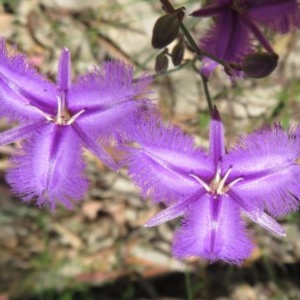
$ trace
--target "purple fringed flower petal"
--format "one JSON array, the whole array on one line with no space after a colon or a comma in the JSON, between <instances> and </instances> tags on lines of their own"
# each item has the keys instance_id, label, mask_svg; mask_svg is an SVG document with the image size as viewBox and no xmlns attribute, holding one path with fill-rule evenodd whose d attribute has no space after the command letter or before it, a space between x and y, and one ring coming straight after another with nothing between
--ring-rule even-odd
<instances>
[{"instance_id":1,"label":"purple fringed flower petal","mask_svg":"<svg viewBox=\"0 0 300 300\"><path fill-rule=\"evenodd\" d=\"M86 148L99 158L102 162L113 170L116 171L119 169L118 165L116 163L101 145L96 142L83 131L81 129L77 124L73 124L73 128L77 134L80 138Z\"/></svg>"},{"instance_id":2,"label":"purple fringed flower petal","mask_svg":"<svg viewBox=\"0 0 300 300\"><path fill-rule=\"evenodd\" d=\"M247 15L255 21L264 25L272 30L277 31L281 33L286 33L300 26L300 14L299 3L295 0L286 0L282 1L274 0L252 0L250 4L250 8Z\"/></svg>"},{"instance_id":3,"label":"purple fringed flower petal","mask_svg":"<svg viewBox=\"0 0 300 300\"><path fill-rule=\"evenodd\" d=\"M249 29L254 36L267 51L271 53L274 53L274 51L272 47L269 42L260 29L251 19L246 16L244 16L242 20L243 20L244 23Z\"/></svg>"},{"instance_id":4,"label":"purple fringed flower petal","mask_svg":"<svg viewBox=\"0 0 300 300\"><path fill-rule=\"evenodd\" d=\"M41 115L34 107L35 107L48 113L54 113L58 95L54 84L47 81L32 68L26 60L25 55L16 54L15 51L8 52L6 46L4 39L0 39L0 104L1 106L0 117L5 117L11 120L24 121L39 119Z\"/></svg>"},{"instance_id":5,"label":"purple fringed flower petal","mask_svg":"<svg viewBox=\"0 0 300 300\"><path fill-rule=\"evenodd\" d=\"M141 189L143 195L152 197L155 201L163 201L170 204L176 196L183 195L190 195L197 190L201 189L195 179L189 175L196 174L204 178L207 178L213 175L212 170L212 164L208 156L201 151L195 151L193 144L193 140L189 137L185 135L177 128L171 128L165 129L162 124L153 122L149 125L141 126L133 133L132 137L135 142L135 147L127 147L127 161L125 162L129 167L128 174L138 185Z\"/></svg>"},{"instance_id":6,"label":"purple fringed flower petal","mask_svg":"<svg viewBox=\"0 0 300 300\"><path fill-rule=\"evenodd\" d=\"M80 200L86 191L88 186L87 180L84 176L85 165L83 161L81 150L82 146L80 139L70 126L66 127L58 126L53 124L44 127L39 134L34 135L32 139L25 144L18 154L13 157L11 161L12 167L8 172L7 177L8 182L16 193L20 194L25 202L28 202L35 198L38 206L47 205L53 210L59 201L68 208L72 207L72 202Z\"/></svg>"},{"instance_id":7,"label":"purple fringed flower petal","mask_svg":"<svg viewBox=\"0 0 300 300\"><path fill-rule=\"evenodd\" d=\"M201 191L200 191L193 196L185 200L171 205L151 218L144 226L147 227L151 227L156 226L174 219L179 217L183 215L187 212L187 207L191 206L194 202L198 200L201 196L205 194L205 190L203 188L201 193Z\"/></svg>"},{"instance_id":8,"label":"purple fringed flower petal","mask_svg":"<svg viewBox=\"0 0 300 300\"><path fill-rule=\"evenodd\" d=\"M138 80L134 80L133 75L133 68L121 62L105 62L101 69L96 69L84 76L79 77L79 79L69 91L69 97L70 101L69 108L72 112L84 108L85 112L78 120L78 124L88 132L95 132L102 135L102 138L120 132L128 132L131 127L132 120L138 116L141 119L145 112L149 110L154 111L153 107L149 101L145 97L145 90L151 81L151 77L147 76L142 77Z\"/></svg>"},{"instance_id":9,"label":"purple fringed flower petal","mask_svg":"<svg viewBox=\"0 0 300 300\"><path fill-rule=\"evenodd\" d=\"M230 62L240 62L243 57L251 51L251 45L249 39L249 30L243 22L238 14L232 11L228 10L228 11L220 13L215 23L208 32L205 36L200 42L200 46L207 51L215 55L220 58Z\"/></svg>"},{"instance_id":10,"label":"purple fringed flower petal","mask_svg":"<svg viewBox=\"0 0 300 300\"><path fill-rule=\"evenodd\" d=\"M200 198L199 200L189 207L189 211L185 217L182 226L175 234L173 246L173 251L174 255L180 258L186 258L190 256L199 256L211 261L222 260L231 263L239 264L251 254L253 246L246 235L244 223L240 217L240 212L238 206L232 201L226 197L219 197L215 199L211 196L207 195Z\"/></svg>"},{"instance_id":11,"label":"purple fringed flower petal","mask_svg":"<svg viewBox=\"0 0 300 300\"><path fill-rule=\"evenodd\" d=\"M0 145L4 145L12 143L16 141L17 140L23 139L33 134L31 133L37 131L38 131L40 127L45 126L45 120L40 121L42 122L30 124L11 129L4 132L0 133Z\"/></svg>"},{"instance_id":12,"label":"purple fringed flower petal","mask_svg":"<svg viewBox=\"0 0 300 300\"><path fill-rule=\"evenodd\" d=\"M274 233L279 236L284 237L286 236L285 230L272 218L265 213L260 211L256 211L254 212L244 212L244 214L254 222L256 223L267 230L268 230Z\"/></svg>"},{"instance_id":13,"label":"purple fringed flower petal","mask_svg":"<svg viewBox=\"0 0 300 300\"><path fill-rule=\"evenodd\" d=\"M274 216L281 216L297 209L299 205L299 201L296 195L300 195L300 183L298 179L300 176L300 169L297 161L300 155L300 139L290 132L285 132L279 125L275 125L274 127L255 132L240 140L239 145L224 158L224 167L233 166L231 174L231 178L238 177L245 178L235 188L235 192L239 194L241 198L247 198L249 202L253 203L261 210L265 209Z\"/></svg>"}]
</instances>

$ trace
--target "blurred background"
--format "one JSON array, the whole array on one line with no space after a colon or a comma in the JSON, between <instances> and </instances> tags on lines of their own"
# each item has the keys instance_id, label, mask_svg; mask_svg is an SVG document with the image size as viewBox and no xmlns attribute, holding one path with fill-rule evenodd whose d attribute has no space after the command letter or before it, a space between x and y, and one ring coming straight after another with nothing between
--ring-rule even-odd
<instances>
[{"instance_id":1,"label":"blurred background","mask_svg":"<svg viewBox=\"0 0 300 300\"><path fill-rule=\"evenodd\" d=\"M152 228L144 228L143 224L163 207L155 207L139 196L138 190L126 176L126 169L116 175L89 153L84 154L88 163L87 171L90 181L90 188L82 202L71 211L59 207L55 213L29 205L22 204L18 198L12 194L4 178L10 156L14 150L14 145L0 147L0 300L17 299L57 299L61 300L78 299L172 299L263 300L300 299L300 213L295 213L279 221L287 232L287 238L280 239L253 224L248 224L257 246L252 255L241 267L232 266L219 262L212 264L200 259L192 258L184 262L174 259L170 252L173 233L178 220ZM74 77L109 59L120 59L134 65L137 78L141 74L154 74L155 56L160 52L151 48L151 32L156 19L163 14L159 0L0 0L0 35L6 38L8 44L25 53L32 64L42 73L55 80L59 55L62 47L71 49ZM242 80L234 87L221 69L216 71L209 85L212 97L221 112L226 128L226 140L228 147L232 146L240 134L251 131L259 126L280 120L284 126L300 123L300 86L299 31L283 36L271 36L272 43L280 57L279 66L270 77L259 80ZM192 68L188 66L155 78L152 88L154 92L151 98L157 103L165 121L174 123L193 136L199 145L207 146L209 116L201 80ZM204 33L210 21L186 17L185 23L198 40ZM199 7L201 1L174 1L173 6L178 7L185 6L187 14ZM6 130L10 125L0 120L0 131ZM184 59L193 59L193 53L186 49ZM170 60L169 70L175 69Z\"/></svg>"}]
</instances>

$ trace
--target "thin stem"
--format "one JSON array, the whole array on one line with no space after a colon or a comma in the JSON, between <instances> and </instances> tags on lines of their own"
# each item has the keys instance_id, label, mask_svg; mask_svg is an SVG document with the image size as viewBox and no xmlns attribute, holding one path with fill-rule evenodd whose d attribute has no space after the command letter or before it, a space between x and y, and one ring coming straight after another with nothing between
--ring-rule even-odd
<instances>
[{"instance_id":1,"label":"thin stem","mask_svg":"<svg viewBox=\"0 0 300 300\"><path fill-rule=\"evenodd\" d=\"M193 300L193 295L191 283L190 276L189 272L186 269L185 274L185 282L187 294L187 299L189 300Z\"/></svg>"},{"instance_id":2,"label":"thin stem","mask_svg":"<svg viewBox=\"0 0 300 300\"><path fill-rule=\"evenodd\" d=\"M185 68L185 67L193 64L195 62L192 60L187 60L187 61L183 63L177 67L160 74L156 74L152 77L155 78L156 78L167 75L171 73L173 73L180 70L181 69Z\"/></svg>"},{"instance_id":3,"label":"thin stem","mask_svg":"<svg viewBox=\"0 0 300 300\"><path fill-rule=\"evenodd\" d=\"M207 82L208 84L207 78L205 78L205 77L201 75L202 80L205 94L208 105L209 111L211 115L213 111L213 106L212 101L209 90L208 86Z\"/></svg>"},{"instance_id":4,"label":"thin stem","mask_svg":"<svg viewBox=\"0 0 300 300\"><path fill-rule=\"evenodd\" d=\"M209 57L211 59L215 61L224 67L224 69L230 71L230 69L238 67L236 65L228 63L227 61L223 60L204 50L199 48L197 44L188 30L182 21L182 18L178 18L180 28L183 34L190 44L192 48L195 52L197 56L198 60L200 60L201 61L203 56ZM212 113L213 109L212 99L211 99L209 91L207 82L207 78L201 75L202 80L204 88L204 90L210 113ZM160 0L163 6L164 10L168 13L173 13L177 11L168 0ZM199 73L198 71L197 69L197 73Z\"/></svg>"},{"instance_id":5,"label":"thin stem","mask_svg":"<svg viewBox=\"0 0 300 300\"><path fill-rule=\"evenodd\" d=\"M179 23L179 25L181 30L184 35L189 42L194 51L199 55L201 51L191 35L188 30L185 26L181 20Z\"/></svg>"}]
</instances>

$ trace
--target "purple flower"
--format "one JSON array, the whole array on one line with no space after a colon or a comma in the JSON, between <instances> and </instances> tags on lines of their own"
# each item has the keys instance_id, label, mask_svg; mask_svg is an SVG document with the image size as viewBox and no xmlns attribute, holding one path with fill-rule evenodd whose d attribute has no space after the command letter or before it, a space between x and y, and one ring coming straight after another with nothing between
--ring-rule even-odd
<instances>
[{"instance_id":1,"label":"purple flower","mask_svg":"<svg viewBox=\"0 0 300 300\"><path fill-rule=\"evenodd\" d=\"M200 43L202 48L222 59L231 62L235 62L239 63L245 55L252 51L253 44L251 38L251 34L256 38L267 51L273 52L272 47L261 31L258 25L262 25L274 31L282 33L286 33L296 27L300 27L300 12L298 4L296 0L215 0L211 4L193 12L191 15L197 17L216 17L214 24ZM211 71L214 66L209 66L207 72Z\"/></svg>"},{"instance_id":2,"label":"purple flower","mask_svg":"<svg viewBox=\"0 0 300 300\"><path fill-rule=\"evenodd\" d=\"M299 129L295 132L290 131L286 132L278 125L260 130L240 139L237 145L228 152L224 148L223 126L217 109L213 112L210 127L210 142L208 154L200 148L194 148L192 139L186 136L177 129L172 128L164 129L162 125L153 124L148 128L141 127L139 131L135 136L136 146L128 149L127 164L129 168L129 174L140 188L144 196L150 197L157 202L162 201L167 204L167 208L152 218L146 225L150 227L158 225L180 216L184 217L181 227L176 232L173 245L173 254L181 259L190 256L199 256L212 261L221 260L238 264L252 253L253 246L248 236L242 216L246 217L279 236L285 236L284 229L270 216L279 217L296 210L299 205L300 191L300 168L298 160L300 153Z\"/></svg>"},{"instance_id":3,"label":"purple flower","mask_svg":"<svg viewBox=\"0 0 300 300\"><path fill-rule=\"evenodd\" d=\"M57 85L48 81L26 62L25 56L7 51L4 39L0 40L0 117L4 117L11 121L18 121L21 125L0 134L0 145L7 144L25 138L21 148L11 160L11 167L7 175L7 180L15 192L19 194L27 202L35 198L38 206L47 205L54 209L58 201L67 207L71 207L72 201L80 200L87 189L88 183L84 174L85 166L82 155L83 148L87 148L112 169L116 170L118 166L106 151L104 147L110 142L118 143L129 135L132 124L137 117L142 117L145 110L152 109L152 105L143 95L147 86L151 82L151 77L143 77L138 80L133 80L133 71L131 67L119 62L105 62L102 67L80 77L71 87L71 68L70 53L68 49L63 49L60 57L58 69Z\"/></svg>"}]
</instances>

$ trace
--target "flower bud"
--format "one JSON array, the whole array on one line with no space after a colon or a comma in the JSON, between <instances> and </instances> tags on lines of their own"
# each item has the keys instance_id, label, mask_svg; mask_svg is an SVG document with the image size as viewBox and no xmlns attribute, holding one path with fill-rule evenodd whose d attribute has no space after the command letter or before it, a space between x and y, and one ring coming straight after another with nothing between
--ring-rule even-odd
<instances>
[{"instance_id":1,"label":"flower bud","mask_svg":"<svg viewBox=\"0 0 300 300\"><path fill-rule=\"evenodd\" d=\"M173 14L167 14L158 18L154 26L152 36L152 44L153 48L163 48L170 44L173 40L174 41L177 36L179 32L179 21L176 13L171 13Z\"/></svg>"},{"instance_id":2,"label":"flower bud","mask_svg":"<svg viewBox=\"0 0 300 300\"><path fill-rule=\"evenodd\" d=\"M182 38L174 47L171 54L172 61L174 65L175 66L176 66L180 65L183 59L184 53L184 44Z\"/></svg>"},{"instance_id":3,"label":"flower bud","mask_svg":"<svg viewBox=\"0 0 300 300\"><path fill-rule=\"evenodd\" d=\"M279 56L275 53L256 53L254 54L250 54L245 57L241 63L241 68L244 73L247 77L254 78L262 78L267 76L273 72L277 66Z\"/></svg>"},{"instance_id":4,"label":"flower bud","mask_svg":"<svg viewBox=\"0 0 300 300\"><path fill-rule=\"evenodd\" d=\"M165 53L166 52L162 52L156 56L155 67L155 71L157 74L161 74L166 72L168 68L168 62L169 64L168 58Z\"/></svg>"}]
</instances>

